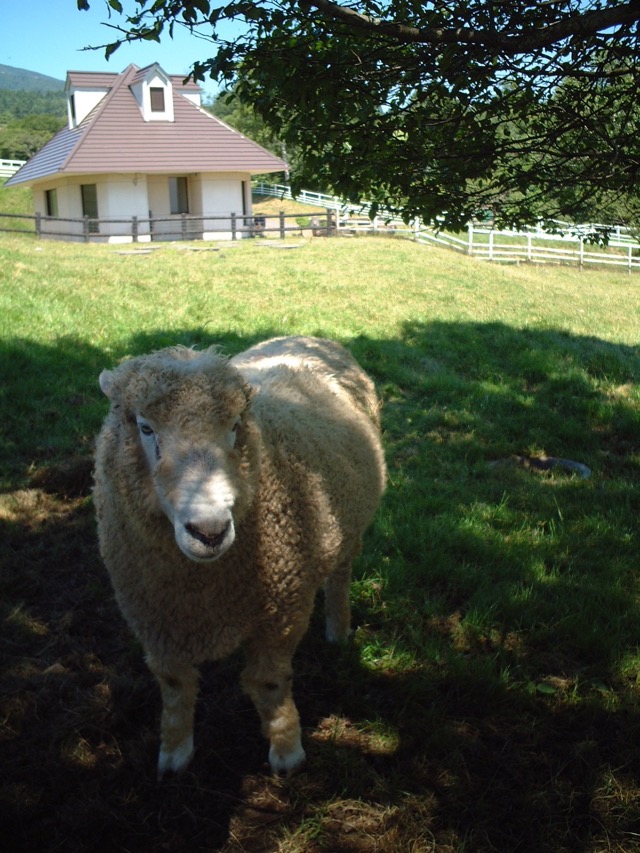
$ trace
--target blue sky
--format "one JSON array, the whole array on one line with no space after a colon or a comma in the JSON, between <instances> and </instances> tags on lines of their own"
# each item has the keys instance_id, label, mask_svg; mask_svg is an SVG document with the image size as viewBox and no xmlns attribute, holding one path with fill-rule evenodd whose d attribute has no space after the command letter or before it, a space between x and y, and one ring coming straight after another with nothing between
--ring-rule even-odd
<instances>
[{"instance_id":1,"label":"blue sky","mask_svg":"<svg viewBox=\"0 0 640 853\"><path fill-rule=\"evenodd\" d=\"M161 44L151 43L121 46L108 62L104 58L104 50L82 51L84 47L104 44L114 40L112 31L103 25L109 18L105 0L90 0L90 11L78 11L76 0L0 0L0 64L26 69L64 80L68 70L103 71L120 72L131 63L143 67L157 60L167 73L181 74L187 72L192 62L213 55L213 45L176 26L174 40L166 36ZM216 85L209 81L204 87L206 94L215 94ZM131 0L123 0L124 9L135 10L137 5ZM112 23L120 23L125 20L113 12Z\"/></svg>"}]
</instances>

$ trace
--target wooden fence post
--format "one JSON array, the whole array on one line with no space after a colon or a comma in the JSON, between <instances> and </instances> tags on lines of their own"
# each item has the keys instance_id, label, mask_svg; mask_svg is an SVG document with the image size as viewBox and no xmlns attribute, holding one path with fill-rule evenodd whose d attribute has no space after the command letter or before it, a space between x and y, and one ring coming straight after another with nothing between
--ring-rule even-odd
<instances>
[{"instance_id":1,"label":"wooden fence post","mask_svg":"<svg viewBox=\"0 0 640 853\"><path fill-rule=\"evenodd\" d=\"M181 219L181 238L186 241L187 235L186 218L186 214L182 212Z\"/></svg>"},{"instance_id":2,"label":"wooden fence post","mask_svg":"<svg viewBox=\"0 0 640 853\"><path fill-rule=\"evenodd\" d=\"M42 234L42 230L41 221L42 217L41 213L37 212L35 216L35 230L36 236L40 238Z\"/></svg>"},{"instance_id":3,"label":"wooden fence post","mask_svg":"<svg viewBox=\"0 0 640 853\"><path fill-rule=\"evenodd\" d=\"M138 241L138 219L136 215L133 215L131 223L131 230L132 242L137 243Z\"/></svg>"},{"instance_id":4,"label":"wooden fence post","mask_svg":"<svg viewBox=\"0 0 640 853\"><path fill-rule=\"evenodd\" d=\"M473 222L471 219L468 223L468 255L473 257L474 245L474 241Z\"/></svg>"},{"instance_id":5,"label":"wooden fence post","mask_svg":"<svg viewBox=\"0 0 640 853\"><path fill-rule=\"evenodd\" d=\"M237 230L236 213L231 211L231 232L233 242L237 239Z\"/></svg>"},{"instance_id":6,"label":"wooden fence post","mask_svg":"<svg viewBox=\"0 0 640 853\"><path fill-rule=\"evenodd\" d=\"M85 242L89 242L90 237L89 216L85 214L83 217L83 237Z\"/></svg>"},{"instance_id":7,"label":"wooden fence post","mask_svg":"<svg viewBox=\"0 0 640 853\"><path fill-rule=\"evenodd\" d=\"M279 213L279 223L280 235L281 239L285 239L286 234L285 231L285 216L284 211L281 210Z\"/></svg>"},{"instance_id":8,"label":"wooden fence post","mask_svg":"<svg viewBox=\"0 0 640 853\"><path fill-rule=\"evenodd\" d=\"M326 233L327 237L330 236L333 230L332 213L331 208L326 208Z\"/></svg>"}]
</instances>

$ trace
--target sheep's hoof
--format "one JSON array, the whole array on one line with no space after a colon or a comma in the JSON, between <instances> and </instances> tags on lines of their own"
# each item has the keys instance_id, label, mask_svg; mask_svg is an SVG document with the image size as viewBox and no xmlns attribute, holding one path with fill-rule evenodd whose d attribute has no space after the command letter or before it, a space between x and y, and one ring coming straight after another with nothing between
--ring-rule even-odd
<instances>
[{"instance_id":1,"label":"sheep's hoof","mask_svg":"<svg viewBox=\"0 0 640 853\"><path fill-rule=\"evenodd\" d=\"M194 752L193 736L190 735L176 748L170 751L166 751L161 747L158 761L157 776L159 782L166 776L171 773L178 774L185 770L190 762Z\"/></svg>"},{"instance_id":2,"label":"sheep's hoof","mask_svg":"<svg viewBox=\"0 0 640 853\"><path fill-rule=\"evenodd\" d=\"M272 745L269 752L269 761L273 775L284 775L289 776L302 767L306 760L306 755L304 750L300 744L295 749L289 752L285 753L278 750Z\"/></svg>"}]
</instances>

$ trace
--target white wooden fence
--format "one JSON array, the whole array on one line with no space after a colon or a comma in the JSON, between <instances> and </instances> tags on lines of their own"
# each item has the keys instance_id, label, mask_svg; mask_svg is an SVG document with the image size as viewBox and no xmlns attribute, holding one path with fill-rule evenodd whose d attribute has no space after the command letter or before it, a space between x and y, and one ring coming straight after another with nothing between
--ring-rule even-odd
<instances>
[{"instance_id":1,"label":"white wooden fence","mask_svg":"<svg viewBox=\"0 0 640 853\"><path fill-rule=\"evenodd\" d=\"M0 177L10 177L17 172L19 168L26 163L26 161L20 160L16 160L0 159Z\"/></svg>"},{"instance_id":2,"label":"white wooden fence","mask_svg":"<svg viewBox=\"0 0 640 853\"><path fill-rule=\"evenodd\" d=\"M583 268L590 264L624 268L629 272L640 269L640 243L637 236L625 228L595 224L574 225L556 221L552 231L536 226L518 231L493 229L490 224L470 222L464 237L442 231L417 219L409 225L397 218L380 214L370 219L368 202L354 204L323 193L303 191L295 197L297 201L323 209L325 215L319 223L312 222L310 227L319 233L348 233L369 232L404 235L424 244L438 244L482 260L497 262L574 264ZM301 228L295 215L281 216L265 223L263 216L243 217L233 215L227 225L231 239L236 239L240 232L275 231L283 238L287 232ZM41 235L43 221L53 221L46 217L0 214L0 231L25 230ZM152 221L133 218L122 222L118 233L135 242L144 238L139 236L141 226L148 222L149 230L153 230ZM293 199L290 187L261 182L253 186L254 193L284 199ZM181 217L174 239L193 238L201 217ZM88 226L86 217L76 223L77 227L72 236L88 240L99 238ZM12 175L24 161L1 160L0 176L5 174L2 169L12 169ZM606 233L607 239L606 247L597 243Z\"/></svg>"},{"instance_id":3,"label":"white wooden fence","mask_svg":"<svg viewBox=\"0 0 640 853\"><path fill-rule=\"evenodd\" d=\"M539 227L516 231L494 229L489 226L471 222L467 227L466 239L433 230L423 226L416 230L415 239L424 243L438 243L483 260L496 262L573 264L583 268L588 265L602 265L624 268L629 272L640 269L640 244L635 236L626 229L596 225L571 226L566 223L556 223L552 232ZM605 246L598 242L606 232L608 240Z\"/></svg>"},{"instance_id":4,"label":"white wooden fence","mask_svg":"<svg viewBox=\"0 0 640 853\"><path fill-rule=\"evenodd\" d=\"M637 236L625 228L592 223L576 225L559 221L553 222L553 231L536 226L516 231L495 229L489 224L469 222L464 237L442 231L417 219L408 225L398 218L382 215L369 218L369 203L354 204L326 194L304 191L294 198L303 203L335 210L337 214L336 225L338 231L355 233L364 232L404 234L424 244L437 244L483 260L497 262L574 264L582 268L590 264L624 268L628 271L640 270L640 243ZM256 193L284 199L292 199L290 186L262 183L253 186ZM606 248L601 242L606 234Z\"/></svg>"},{"instance_id":5,"label":"white wooden fence","mask_svg":"<svg viewBox=\"0 0 640 853\"><path fill-rule=\"evenodd\" d=\"M345 203L337 197L321 193L304 190L294 197L288 185L273 184L261 181L252 186L252 191L257 194L282 199L290 200L294 199L304 204L313 205L324 209L329 208L335 210L341 211Z\"/></svg>"}]
</instances>

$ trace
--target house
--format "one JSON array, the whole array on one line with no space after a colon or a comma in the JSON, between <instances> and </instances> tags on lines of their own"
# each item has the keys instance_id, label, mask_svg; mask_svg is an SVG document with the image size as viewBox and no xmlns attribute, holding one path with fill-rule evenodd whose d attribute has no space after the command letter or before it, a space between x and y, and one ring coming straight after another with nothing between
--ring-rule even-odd
<instances>
[{"instance_id":1,"label":"house","mask_svg":"<svg viewBox=\"0 0 640 853\"><path fill-rule=\"evenodd\" d=\"M251 175L287 170L286 163L201 108L199 87L177 75L168 75L157 63L141 69L132 64L120 73L67 72L68 124L6 182L7 186L24 184L32 186L36 211L41 217L40 232L44 235L74 239L88 238L114 242L182 237L214 239L250 234L252 222Z\"/></svg>"}]
</instances>

